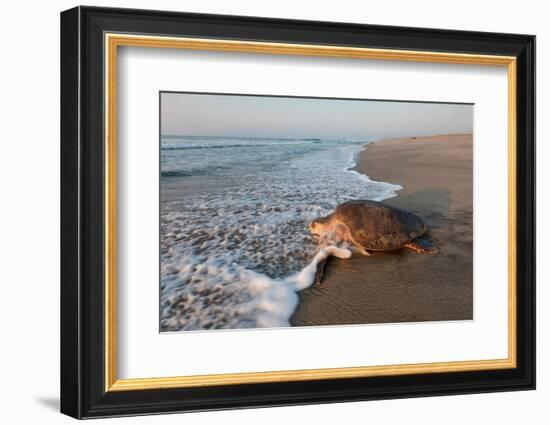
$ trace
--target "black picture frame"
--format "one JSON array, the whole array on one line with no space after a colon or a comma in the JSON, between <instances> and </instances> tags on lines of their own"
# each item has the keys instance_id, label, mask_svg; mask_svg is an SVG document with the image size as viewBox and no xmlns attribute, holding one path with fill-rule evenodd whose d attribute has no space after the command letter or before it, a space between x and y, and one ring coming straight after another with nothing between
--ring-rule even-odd
<instances>
[{"instance_id":1,"label":"black picture frame","mask_svg":"<svg viewBox=\"0 0 550 425\"><path fill-rule=\"evenodd\" d=\"M248 17L89 7L77 7L61 13L61 412L76 418L82 418L320 403L535 389L535 36L528 35L442 30ZM176 36L356 47L515 56L517 63L517 194L517 367L512 369L354 378L130 391L105 392L104 255L104 154L104 36L106 32Z\"/></svg>"}]
</instances>

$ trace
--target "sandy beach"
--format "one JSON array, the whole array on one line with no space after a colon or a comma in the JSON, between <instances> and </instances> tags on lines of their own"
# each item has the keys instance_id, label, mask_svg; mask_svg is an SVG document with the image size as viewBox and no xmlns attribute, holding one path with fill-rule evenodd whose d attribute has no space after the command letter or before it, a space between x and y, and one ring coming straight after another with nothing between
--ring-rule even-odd
<instances>
[{"instance_id":1,"label":"sandy beach","mask_svg":"<svg viewBox=\"0 0 550 425\"><path fill-rule=\"evenodd\" d=\"M472 246L472 134L393 139L373 143L359 154L356 170L372 179L401 185L404 189L397 192L397 197L385 200L388 204L413 211L428 224L430 235L438 241L439 254L434 255L421 254L408 250L375 254L368 257L357 255L348 260L330 259L322 285L299 292L300 304L291 319L292 326L458 320L473 319Z\"/></svg>"}]
</instances>

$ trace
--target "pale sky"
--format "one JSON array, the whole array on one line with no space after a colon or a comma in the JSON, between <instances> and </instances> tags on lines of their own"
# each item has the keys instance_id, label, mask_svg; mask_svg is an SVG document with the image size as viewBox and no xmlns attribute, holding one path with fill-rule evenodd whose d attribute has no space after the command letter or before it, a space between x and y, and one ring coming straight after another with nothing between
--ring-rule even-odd
<instances>
[{"instance_id":1,"label":"pale sky","mask_svg":"<svg viewBox=\"0 0 550 425\"><path fill-rule=\"evenodd\" d=\"M285 138L365 138L371 140L385 138L473 132L473 104L456 104L327 99L207 94L165 93L161 94L161 134L168 135Z\"/></svg>"}]
</instances>

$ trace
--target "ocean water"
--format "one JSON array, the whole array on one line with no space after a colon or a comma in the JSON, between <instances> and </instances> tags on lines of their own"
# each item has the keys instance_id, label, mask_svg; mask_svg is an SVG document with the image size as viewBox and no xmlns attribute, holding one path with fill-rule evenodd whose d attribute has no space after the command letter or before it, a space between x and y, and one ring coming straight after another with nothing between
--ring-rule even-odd
<instances>
[{"instance_id":1,"label":"ocean water","mask_svg":"<svg viewBox=\"0 0 550 425\"><path fill-rule=\"evenodd\" d=\"M376 182L353 170L356 156L369 142L365 140L277 139L257 139L170 136L161 139L161 242L160 331L277 327L290 326L289 321L298 304L297 292L312 285L317 262L330 254L345 258L350 255L349 250L334 247L321 250L307 227L311 220L328 214L340 203L354 199L382 200L393 196L402 187L384 182Z\"/></svg>"}]
</instances>

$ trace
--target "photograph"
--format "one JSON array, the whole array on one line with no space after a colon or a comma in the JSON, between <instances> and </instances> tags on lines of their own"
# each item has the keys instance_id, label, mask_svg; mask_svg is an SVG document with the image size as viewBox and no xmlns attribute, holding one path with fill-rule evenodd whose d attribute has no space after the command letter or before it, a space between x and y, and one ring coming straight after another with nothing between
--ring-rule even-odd
<instances>
[{"instance_id":1,"label":"photograph","mask_svg":"<svg viewBox=\"0 0 550 425\"><path fill-rule=\"evenodd\" d=\"M400 404L399 399L466 400L473 405L455 412L500 411L502 418L519 418L526 411L541 412L534 404L502 403L508 392L536 389L537 366L536 249L536 63L536 33L544 24L522 25L521 8L502 12L499 22L462 7L432 19L395 6L384 16L336 5L330 14L293 4L291 8L259 17L253 9L152 10L116 7L76 6L63 11L50 30L61 65L52 71L57 83L38 86L59 91L60 108L38 108L61 115L42 120L60 135L60 149L46 149L59 159L38 155L32 169L48 168L60 189L50 197L57 207L48 209L58 225L36 225L45 190L35 190L46 171L25 190L13 189L33 205L6 209L33 213L28 229L59 230L61 262L47 256L44 264L59 271L60 291L44 290L39 304L56 306L55 335L46 338L59 344L41 364L56 364L38 375L37 391L50 381L54 392L37 393L45 406L56 393L60 413L79 419L291 406L339 403L348 410L356 402ZM34 48L34 64L57 53ZM27 113L10 139L16 141L30 121ZM29 103L16 83L14 106ZM22 258L13 283L30 264L28 254ZM13 413L28 412L28 397L22 397ZM532 392L521 396L538 404L545 394ZM22 245L53 238L20 238ZM35 98L50 103L56 96L46 93ZM9 176L20 176L21 162L10 161L19 168ZM395 410L377 415L385 421ZM472 420L462 414L460 424Z\"/></svg>"},{"instance_id":2,"label":"photograph","mask_svg":"<svg viewBox=\"0 0 550 425\"><path fill-rule=\"evenodd\" d=\"M469 103L449 103L408 100L360 99L162 91L160 95L160 242L160 332L375 324L473 320L473 175L474 105Z\"/></svg>"}]
</instances>

